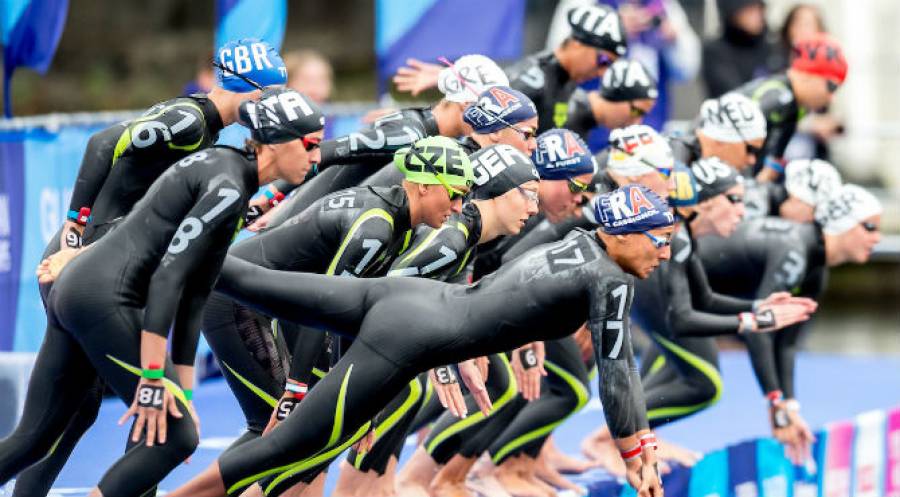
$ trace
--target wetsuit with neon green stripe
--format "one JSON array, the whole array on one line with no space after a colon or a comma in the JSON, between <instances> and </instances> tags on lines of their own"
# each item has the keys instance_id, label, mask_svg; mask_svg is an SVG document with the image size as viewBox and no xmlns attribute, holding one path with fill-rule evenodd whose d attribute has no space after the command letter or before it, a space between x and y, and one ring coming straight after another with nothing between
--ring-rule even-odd
<instances>
[{"instance_id":1,"label":"wetsuit with neon green stripe","mask_svg":"<svg viewBox=\"0 0 900 497\"><path fill-rule=\"evenodd\" d=\"M435 229L425 226L418 227L407 251L395 261L389 272L390 276L424 277L444 281L459 282L466 274L464 270L479 242L482 228L480 211L475 203L465 203L460 214L453 214L441 228ZM426 447L435 459L443 464L451 456L476 433L481 422L485 419L470 396L466 395L465 400L471 413L467 418L461 419L437 412L434 418L440 417L431 432ZM408 433L425 396L414 409L404 409L402 418L396 419L389 436L379 438L371 451L363 455L352 449L347 460L358 469L365 471L373 470L383 475L391 454L398 457ZM491 416L502 411L515 394L516 386L507 358L502 353L489 356L489 373L486 387L495 405ZM399 403L396 398L381 415L398 413L391 408ZM376 420L376 432L381 424Z\"/></svg>"},{"instance_id":2,"label":"wetsuit with neon green stripe","mask_svg":"<svg viewBox=\"0 0 900 497\"><path fill-rule=\"evenodd\" d=\"M733 90L743 95L758 103L767 121L767 134L762 150L757 159L756 171L775 160L778 164L773 164L776 168L781 167L779 172L783 172L783 156L788 144L796 131L798 122L804 117L807 111L799 106L789 79L785 72L773 75L755 79Z\"/></svg>"},{"instance_id":3,"label":"wetsuit with neon green stripe","mask_svg":"<svg viewBox=\"0 0 900 497\"><path fill-rule=\"evenodd\" d=\"M142 330L171 339L172 359L192 356L196 346L202 309L244 213L249 198L258 188L256 156L241 150L216 146L184 158L160 176L121 224L65 266L47 297L48 330L29 385L23 418L12 435L0 443L0 484L4 482L48 452L75 414L80 402L99 376L128 405L132 404L140 377ZM147 447L144 440L132 446L102 478L98 487L104 496L138 496L148 491L192 453L198 442L198 435L171 361L165 365L166 385L175 395L181 419L168 415L166 443Z\"/></svg>"},{"instance_id":4,"label":"wetsuit with neon green stripe","mask_svg":"<svg viewBox=\"0 0 900 497\"><path fill-rule=\"evenodd\" d=\"M85 244L98 240L111 226L111 222L128 214L154 181L175 162L189 154L214 144L223 125L221 118L213 103L203 95L193 95L157 103L134 120L113 125L92 135L87 144L73 190L69 208L69 212L77 212L84 207L91 208L91 219L85 230L83 240ZM36 497L48 494L56 477L70 455L76 443L95 419L101 402L104 386L98 383L84 400L68 428L47 457L18 476L14 492L14 497ZM41 258L45 258L59 251L60 231L50 239ZM46 297L49 287L41 286L42 295Z\"/></svg>"},{"instance_id":5,"label":"wetsuit with neon green stripe","mask_svg":"<svg viewBox=\"0 0 900 497\"><path fill-rule=\"evenodd\" d=\"M264 438L245 443L239 453L224 454L217 463L226 489L231 494L264 477L273 477L263 488L270 495L279 495L281 482L343 451L368 431L371 419L419 373L437 366L512 349L529 342L562 338L586 321L591 332L599 366L600 396L612 435L621 439L647 427L642 389L633 358L629 320L633 279L611 260L595 233L576 231L560 242L538 247L471 286L453 285L422 278L353 279L270 270L230 258L219 277L219 290L267 314L340 332L356 338L348 351L289 417Z\"/></svg>"},{"instance_id":6,"label":"wetsuit with neon green stripe","mask_svg":"<svg viewBox=\"0 0 900 497\"><path fill-rule=\"evenodd\" d=\"M389 188L359 187L341 191L324 197L282 224L241 242L231 248L228 254L264 267L288 271L359 277L377 273L390 262L406 239L405 232L409 230L409 208L406 194L401 185ZM303 383L310 383L313 368L325 346L325 335L315 330L282 322L276 329L282 333L300 335L287 337L273 335L268 318L244 307L216 291L209 300L204 315L204 333L247 419L249 433L238 442L260 435L266 425L277 402L284 392L286 375ZM294 345L291 364L285 352L286 343Z\"/></svg>"},{"instance_id":7,"label":"wetsuit with neon green stripe","mask_svg":"<svg viewBox=\"0 0 900 497\"><path fill-rule=\"evenodd\" d=\"M695 248L689 229L682 225L672 239L672 259L637 284L632 317L651 337L664 358L654 366L653 361L645 361L644 378L648 416L651 426L657 426L695 413L717 402L721 394L722 383L718 367L718 349L713 336L736 333L739 326L738 313L752 311L753 301L719 294L711 290L706 274Z\"/></svg>"}]
</instances>

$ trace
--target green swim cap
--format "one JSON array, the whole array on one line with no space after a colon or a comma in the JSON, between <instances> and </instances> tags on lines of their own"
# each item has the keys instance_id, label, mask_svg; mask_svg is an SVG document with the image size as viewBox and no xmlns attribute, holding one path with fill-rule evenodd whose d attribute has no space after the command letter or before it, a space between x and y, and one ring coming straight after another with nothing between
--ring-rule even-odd
<instances>
[{"instance_id":1,"label":"green swim cap","mask_svg":"<svg viewBox=\"0 0 900 497\"><path fill-rule=\"evenodd\" d=\"M426 184L444 184L444 186L471 186L474 180L474 176L471 163L468 156L459 144L455 140L442 136L432 136L423 138L417 141L410 147L405 147L396 151L393 157L393 163L404 175L405 179L413 183Z\"/></svg>"}]
</instances>

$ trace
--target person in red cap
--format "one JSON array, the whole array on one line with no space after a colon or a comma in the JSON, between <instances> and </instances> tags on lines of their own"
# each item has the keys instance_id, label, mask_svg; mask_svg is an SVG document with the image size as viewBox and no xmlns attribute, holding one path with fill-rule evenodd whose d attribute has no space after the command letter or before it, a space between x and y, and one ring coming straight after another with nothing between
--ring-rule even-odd
<instances>
[{"instance_id":1,"label":"person in red cap","mask_svg":"<svg viewBox=\"0 0 900 497\"><path fill-rule=\"evenodd\" d=\"M767 135L756 165L757 179L761 181L777 181L782 177L784 170L784 150L796 130L798 121L811 111L819 111L825 109L831 104L834 94L843 83L847 75L848 65L838 41L824 33L818 33L797 41L792 50L791 65L786 71L751 81L734 90L758 102L767 120Z\"/></svg>"}]
</instances>

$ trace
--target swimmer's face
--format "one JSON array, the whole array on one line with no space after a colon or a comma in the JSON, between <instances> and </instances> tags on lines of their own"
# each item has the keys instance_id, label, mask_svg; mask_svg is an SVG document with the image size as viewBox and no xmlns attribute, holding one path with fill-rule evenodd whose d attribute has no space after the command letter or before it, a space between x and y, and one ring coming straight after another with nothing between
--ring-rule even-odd
<instances>
[{"instance_id":1,"label":"swimmer's face","mask_svg":"<svg viewBox=\"0 0 900 497\"><path fill-rule=\"evenodd\" d=\"M641 279L646 279L662 262L671 259L671 250L669 244L660 247L656 247L653 240L645 233L629 233L631 234L616 235L614 238L619 245L616 260L623 270ZM662 241L670 241L674 230L672 226L651 230L647 232L656 239Z\"/></svg>"},{"instance_id":2,"label":"swimmer's face","mask_svg":"<svg viewBox=\"0 0 900 497\"><path fill-rule=\"evenodd\" d=\"M492 200L496 203L496 209L501 225L502 235L516 235L524 228L525 224L530 217L538 213L539 209L538 197L539 181L528 181L498 197Z\"/></svg>"}]
</instances>

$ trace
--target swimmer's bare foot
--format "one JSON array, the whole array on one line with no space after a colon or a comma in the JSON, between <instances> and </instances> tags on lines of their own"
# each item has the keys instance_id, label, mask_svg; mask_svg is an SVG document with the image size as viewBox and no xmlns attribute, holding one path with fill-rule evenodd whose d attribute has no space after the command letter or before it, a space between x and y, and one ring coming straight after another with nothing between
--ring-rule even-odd
<instances>
[{"instance_id":1,"label":"swimmer's bare foot","mask_svg":"<svg viewBox=\"0 0 900 497\"><path fill-rule=\"evenodd\" d=\"M563 474L579 474L598 466L597 461L587 461L575 458L561 451L555 444L552 436L547 439L541 451L541 457L546 458L548 464L557 471Z\"/></svg>"},{"instance_id":2,"label":"swimmer's bare foot","mask_svg":"<svg viewBox=\"0 0 900 497\"><path fill-rule=\"evenodd\" d=\"M581 443L581 450L583 455L591 460L600 460L606 456L607 448L612 442L612 436L607 426L603 425L583 439Z\"/></svg>"},{"instance_id":3,"label":"swimmer's bare foot","mask_svg":"<svg viewBox=\"0 0 900 497\"><path fill-rule=\"evenodd\" d=\"M534 473L539 479L554 487L564 490L570 490L579 495L588 495L588 490L570 481L566 478L550 464L548 460L544 455L543 449L536 462Z\"/></svg>"}]
</instances>

